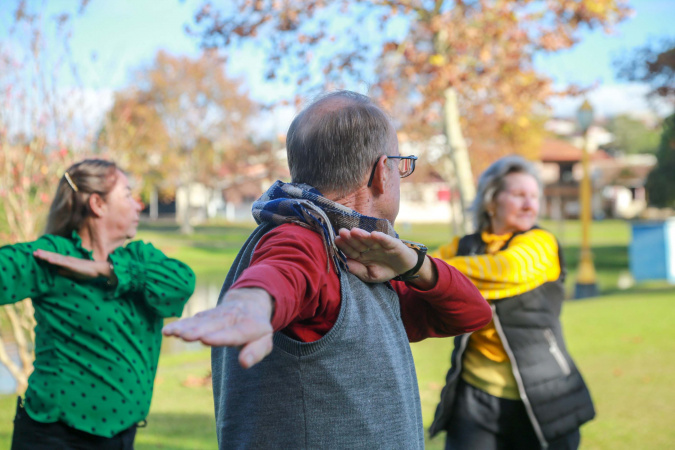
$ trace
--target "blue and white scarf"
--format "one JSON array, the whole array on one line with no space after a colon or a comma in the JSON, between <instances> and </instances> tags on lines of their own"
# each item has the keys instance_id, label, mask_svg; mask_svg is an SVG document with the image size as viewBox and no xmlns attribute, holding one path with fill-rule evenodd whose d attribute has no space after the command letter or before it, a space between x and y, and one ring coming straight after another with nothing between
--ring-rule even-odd
<instances>
[{"instance_id":1,"label":"blue and white scarf","mask_svg":"<svg viewBox=\"0 0 675 450\"><path fill-rule=\"evenodd\" d=\"M380 231L398 239L397 234L388 220L363 215L347 207L323 197L318 190L306 184L286 183L277 180L252 206L252 214L257 223L272 223L278 225L286 223L294 223L317 232L322 236L326 251L329 257L326 270L330 272L330 260L331 258L339 275L341 266L346 268L346 258L334 243L337 231L342 228L351 229L357 227L369 232Z\"/></svg>"}]
</instances>

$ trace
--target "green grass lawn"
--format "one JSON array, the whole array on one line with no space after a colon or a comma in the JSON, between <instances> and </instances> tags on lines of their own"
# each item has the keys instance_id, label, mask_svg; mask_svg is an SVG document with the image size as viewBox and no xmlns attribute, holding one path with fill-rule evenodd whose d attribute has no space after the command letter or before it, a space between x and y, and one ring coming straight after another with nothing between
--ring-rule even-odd
<instances>
[{"instance_id":1,"label":"green grass lawn","mask_svg":"<svg viewBox=\"0 0 675 450\"><path fill-rule=\"evenodd\" d=\"M599 414L595 420L582 428L582 449L654 449L675 448L675 432L670 425L675 413L675 385L668 379L675 371L675 329L672 325L675 314L675 288L658 283L638 285L626 291L618 291L616 283L620 273L627 270L627 245L630 235L628 224L620 221L605 221L594 224L592 238L599 284L603 296L592 299L566 302L563 312L563 323L569 349L589 384ZM210 372L209 350L205 349L161 355L148 426L138 432L136 449L216 449L215 425L211 390L198 382ZM199 227L193 236L178 235L174 226L144 226L138 237L149 240L172 256L182 259L193 267L200 282L209 281L221 282L239 247L253 226L221 226ZM431 339L412 346L417 368L425 427L429 426L448 366L452 339ZM566 222L561 226L555 223L543 223L561 239L570 270L568 287L574 284L574 267L580 239L579 223ZM400 228L402 238L425 242L431 249L450 240L449 227L440 225L414 225ZM0 448L9 448L15 404L15 396L0 396ZM440 436L428 442L428 449L443 449L444 439Z\"/></svg>"},{"instance_id":2,"label":"green grass lawn","mask_svg":"<svg viewBox=\"0 0 675 450\"><path fill-rule=\"evenodd\" d=\"M563 322L569 348L588 383L595 402L598 415L596 419L582 428L582 449L666 449L675 446L675 430L670 426L675 413L675 386L670 379L675 370L675 329L672 325L675 290L624 293L589 300L565 302ZM155 393L147 427L138 431L136 449L215 449L215 426L211 391L208 387L183 385L207 376L210 365L208 350L162 355L155 385ZM448 368L452 339L431 339L412 346L417 368L425 427L429 425ZM15 400L14 396L0 396L0 448L8 448ZM443 449L444 438L440 436L428 443L428 449Z\"/></svg>"},{"instance_id":3,"label":"green grass lawn","mask_svg":"<svg viewBox=\"0 0 675 450\"><path fill-rule=\"evenodd\" d=\"M675 308L675 289L660 291L624 293L587 300L565 302L562 320L569 350L589 385L597 411L597 418L582 428L582 449L594 450L609 449L658 449L675 448L675 430L671 425L675 412L675 386L670 379L675 370L675 329L672 325ZM423 341L412 345L417 367L425 426L429 427L443 383L452 344L449 339ZM443 449L444 437L439 436L428 443L427 449Z\"/></svg>"},{"instance_id":4,"label":"green grass lawn","mask_svg":"<svg viewBox=\"0 0 675 450\"><path fill-rule=\"evenodd\" d=\"M242 245L250 233L256 227L254 223L240 225L210 225L196 227L194 235L180 235L178 225L161 225L145 224L140 227L137 238L150 242L170 256L176 258L189 264L196 274L199 282L222 282L228 270Z\"/></svg>"}]
</instances>

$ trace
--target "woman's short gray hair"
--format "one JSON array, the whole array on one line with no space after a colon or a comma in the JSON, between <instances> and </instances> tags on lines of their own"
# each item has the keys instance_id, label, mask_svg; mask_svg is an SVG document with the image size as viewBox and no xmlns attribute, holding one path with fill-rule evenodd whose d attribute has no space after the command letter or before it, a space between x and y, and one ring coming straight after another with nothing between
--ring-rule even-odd
<instances>
[{"instance_id":1,"label":"woman's short gray hair","mask_svg":"<svg viewBox=\"0 0 675 450\"><path fill-rule=\"evenodd\" d=\"M479 179L476 196L471 207L477 232L481 232L489 228L491 224L488 212L487 207L504 188L505 185L504 180L507 175L514 173L523 173L531 175L538 183L540 191L542 190L542 183L537 169L533 163L518 155L511 155L499 159L489 166L481 175Z\"/></svg>"}]
</instances>

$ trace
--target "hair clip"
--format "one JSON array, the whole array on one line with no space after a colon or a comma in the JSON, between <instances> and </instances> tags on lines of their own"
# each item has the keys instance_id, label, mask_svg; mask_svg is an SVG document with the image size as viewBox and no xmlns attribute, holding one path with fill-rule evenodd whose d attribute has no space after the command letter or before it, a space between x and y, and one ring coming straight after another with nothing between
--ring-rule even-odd
<instances>
[{"instance_id":1,"label":"hair clip","mask_svg":"<svg viewBox=\"0 0 675 450\"><path fill-rule=\"evenodd\" d=\"M79 190L77 186L71 178L68 172L66 171L64 175L68 183L73 190L73 191L78 192Z\"/></svg>"}]
</instances>

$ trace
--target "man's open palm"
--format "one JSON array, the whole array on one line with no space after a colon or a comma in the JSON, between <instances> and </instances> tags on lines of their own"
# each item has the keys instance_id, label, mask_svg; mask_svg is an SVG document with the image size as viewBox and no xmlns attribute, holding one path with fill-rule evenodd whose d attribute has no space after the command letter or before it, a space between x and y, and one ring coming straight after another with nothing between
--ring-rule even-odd
<instances>
[{"instance_id":1,"label":"man's open palm","mask_svg":"<svg viewBox=\"0 0 675 450\"><path fill-rule=\"evenodd\" d=\"M270 321L272 310L272 300L269 294L262 289L254 288L230 289L220 304L214 308L201 312L190 318L183 319L170 323L163 328L163 335L178 337L186 341L200 341L206 345L213 346L241 347L239 358L240 364L245 368L249 368L260 361L272 351L272 341L273 329Z\"/></svg>"}]
</instances>

